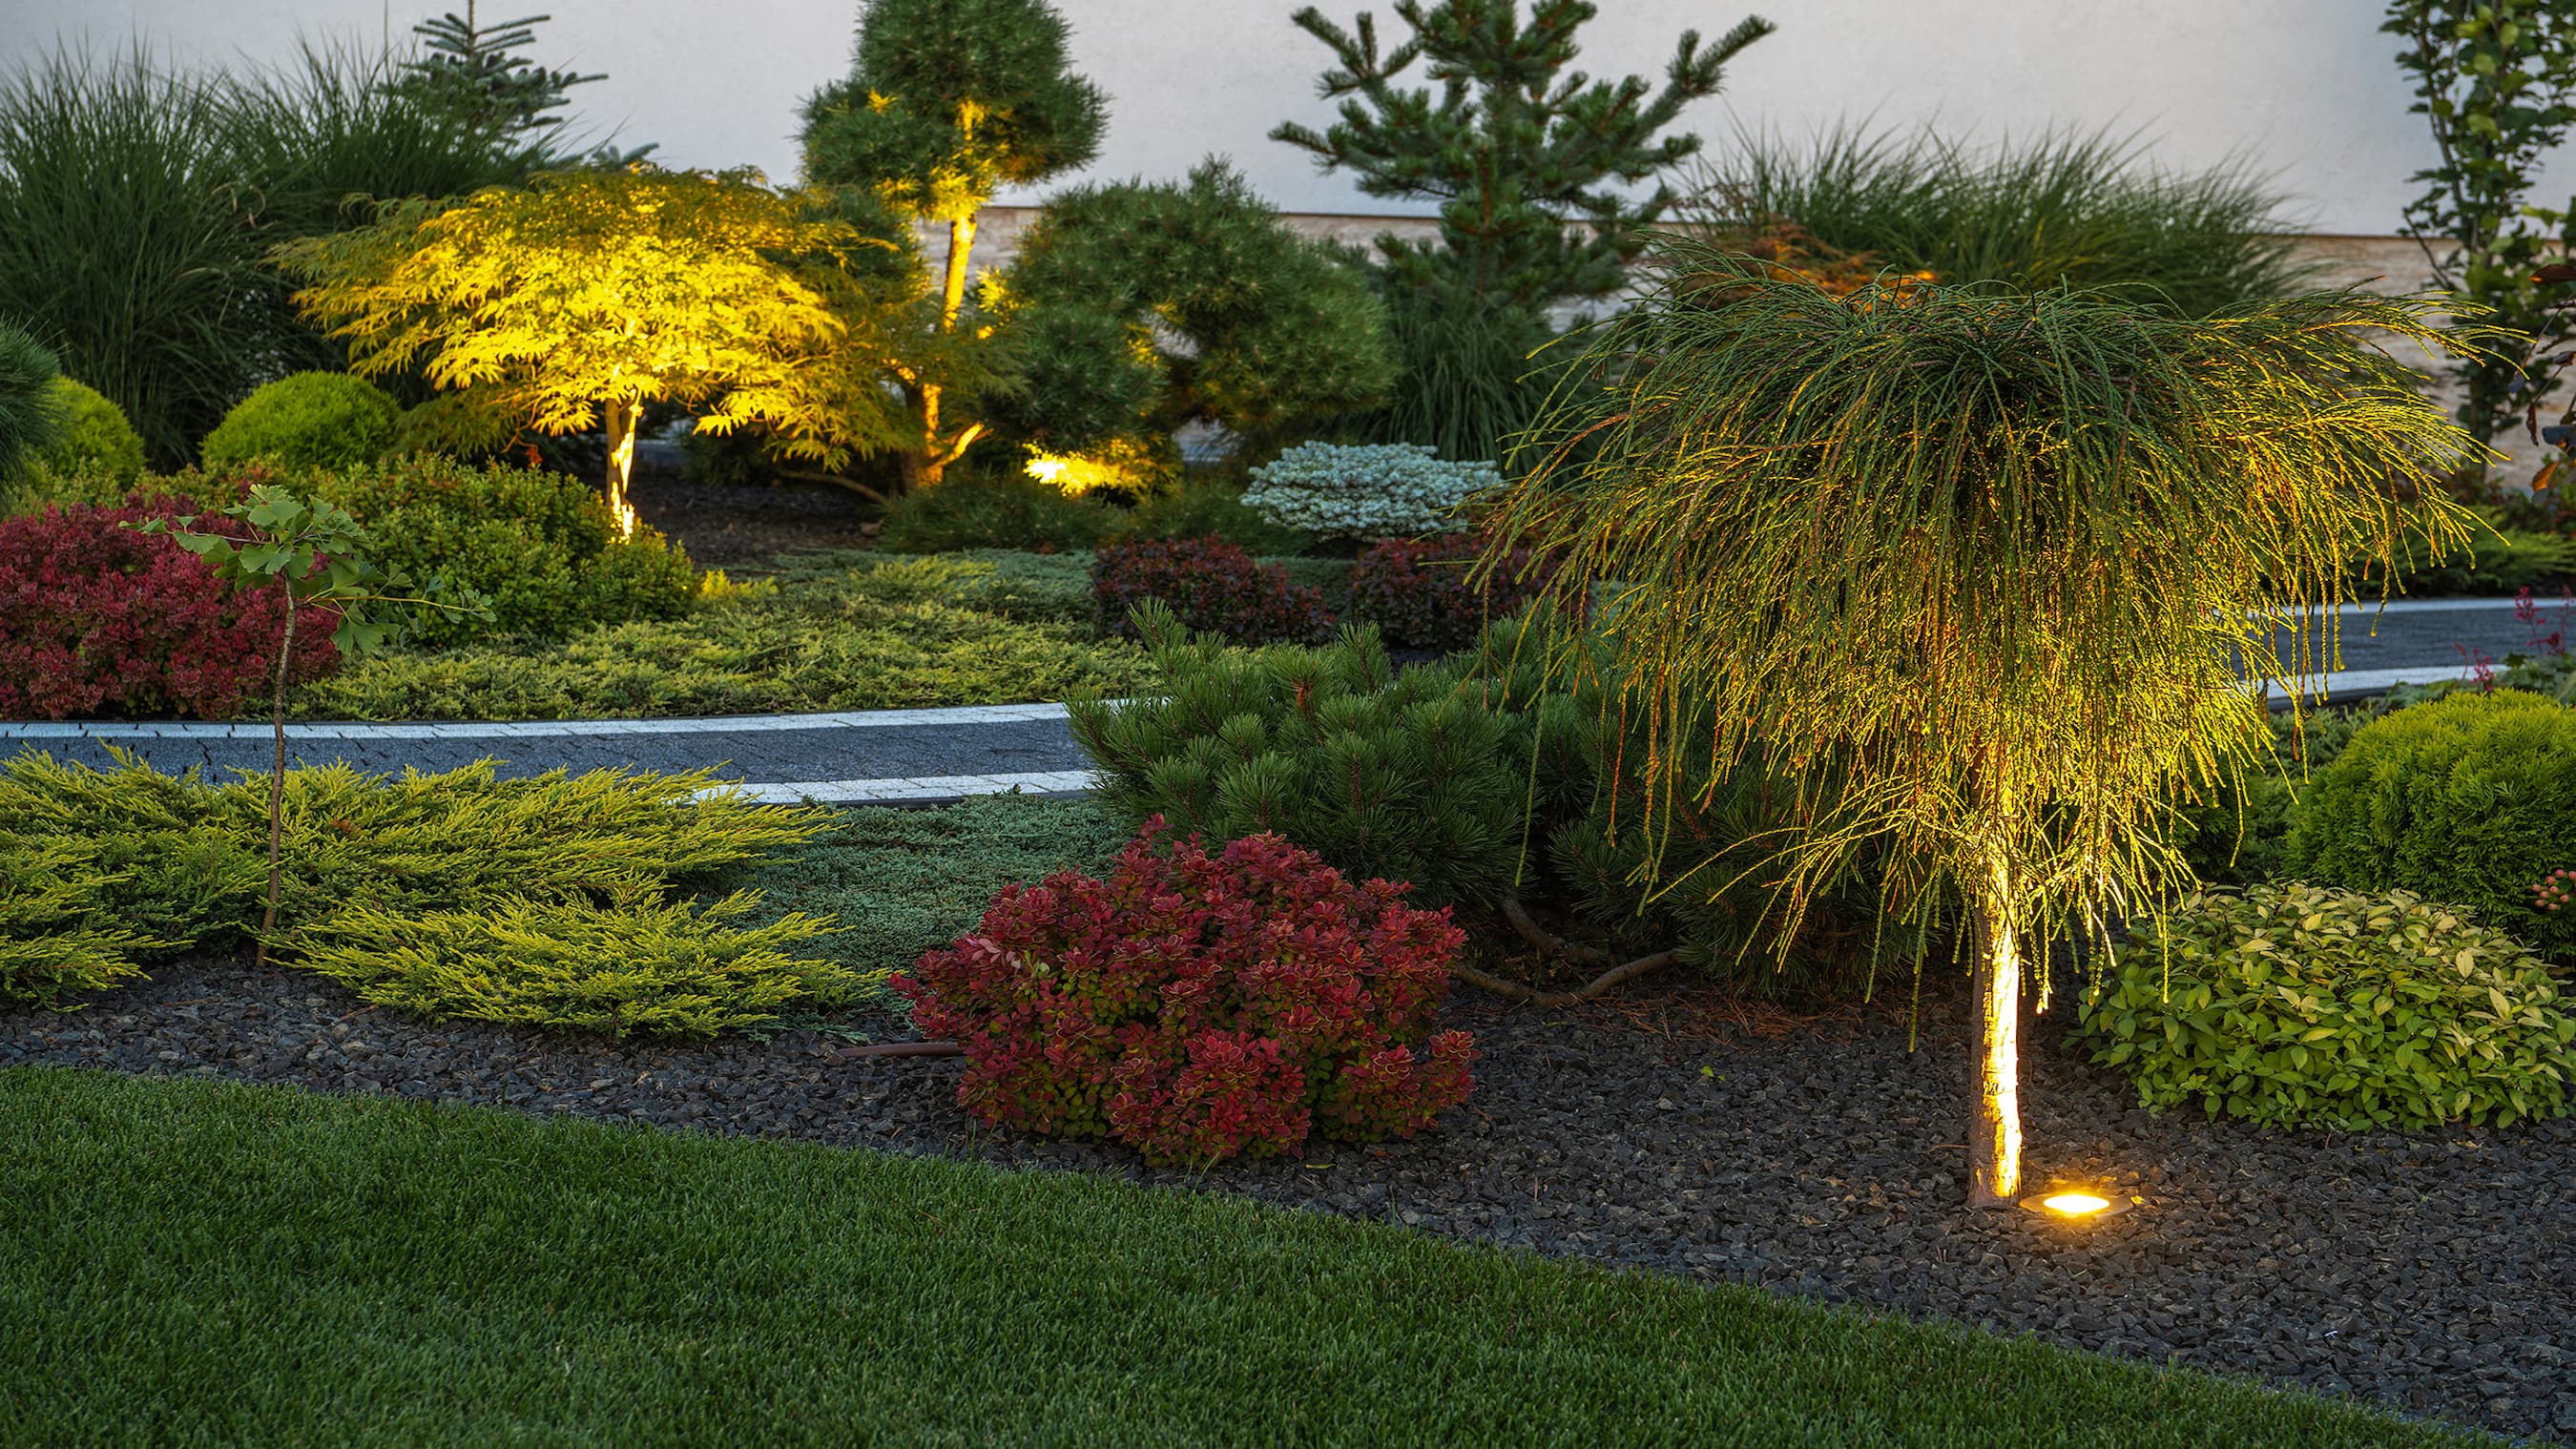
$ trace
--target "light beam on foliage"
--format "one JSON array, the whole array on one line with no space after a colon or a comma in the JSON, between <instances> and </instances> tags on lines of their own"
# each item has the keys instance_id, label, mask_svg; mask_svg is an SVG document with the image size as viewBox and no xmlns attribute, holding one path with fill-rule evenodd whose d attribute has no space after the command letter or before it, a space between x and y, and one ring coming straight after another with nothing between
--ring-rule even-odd
<instances>
[{"instance_id":1,"label":"light beam on foliage","mask_svg":"<svg viewBox=\"0 0 2576 1449\"><path fill-rule=\"evenodd\" d=\"M1521 459L1526 476L1499 509L1497 539L1557 553L1565 565L1548 586L1569 607L1606 579L1596 616L1610 648L1609 707L1643 723L1647 806L1617 828L1645 832L1655 872L1686 753L1718 777L1756 751L1776 776L1792 825L1773 864L1790 927L1863 844L1888 858L1887 907L1916 922L1966 913L1980 1026L1970 1191L1981 1204L2009 1202L2019 1183L2014 1027L2025 958L2063 930L2095 929L2189 878L2164 834L2173 807L2240 769L2269 739L2259 697L2241 685L2237 661L2270 680L2331 666L2336 616L2355 556L2389 557L2412 527L2437 550L2465 541L2464 513L2429 483L2478 453L2475 443L2414 391L2416 375L2369 344L2388 335L2439 348L2431 301L2320 293L2194 322L2093 294L1911 284L1832 297L1757 261L1674 238L1652 294L1595 335ZM2286 667L2271 651L2276 622L2300 638ZM1707 703L1686 739L1674 701Z\"/></svg>"}]
</instances>

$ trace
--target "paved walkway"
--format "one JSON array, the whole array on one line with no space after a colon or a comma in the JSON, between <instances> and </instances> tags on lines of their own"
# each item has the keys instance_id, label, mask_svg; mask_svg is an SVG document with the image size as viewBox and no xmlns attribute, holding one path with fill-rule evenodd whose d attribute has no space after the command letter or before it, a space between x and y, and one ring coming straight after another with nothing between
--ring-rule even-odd
<instances>
[{"instance_id":1,"label":"paved walkway","mask_svg":"<svg viewBox=\"0 0 2576 1449\"><path fill-rule=\"evenodd\" d=\"M341 760L368 771L441 770L496 756L511 775L610 767L671 771L708 767L771 801L926 802L1014 790L1051 794L1084 790L1092 783L1088 760L1072 739L1061 704L1018 705L687 719L400 724L299 723L288 726L290 759L311 765ZM2532 649L2530 627L2516 619L2509 600L2425 600L2345 611L2341 669L2321 681L2330 697L2467 674L2475 656L2495 660ZM265 770L273 747L265 724L184 722L0 723L0 754L25 746L104 766L111 747L129 750L162 770ZM2558 628L2559 606L2543 608L2544 628Z\"/></svg>"}]
</instances>

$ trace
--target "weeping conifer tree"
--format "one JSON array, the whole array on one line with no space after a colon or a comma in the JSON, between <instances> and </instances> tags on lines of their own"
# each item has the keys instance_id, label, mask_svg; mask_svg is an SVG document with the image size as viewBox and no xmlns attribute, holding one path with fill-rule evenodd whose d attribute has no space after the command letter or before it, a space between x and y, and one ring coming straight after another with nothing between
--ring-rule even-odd
<instances>
[{"instance_id":1,"label":"weeping conifer tree","mask_svg":"<svg viewBox=\"0 0 2576 1449\"><path fill-rule=\"evenodd\" d=\"M1656 798L1759 752L1792 793L1781 851L1769 866L1793 918L1865 848L1884 861L1885 908L1918 920L1950 892L1968 905L1977 1021L1971 1200L1996 1205L2019 1194L2016 1034L2025 960L2061 934L2130 914L2189 877L2164 837L2172 800L2243 769L2269 733L2234 660L2260 675L2284 672L2269 648L2274 620L2333 619L2355 552L2389 557L2410 525L2438 549L2466 540L2462 513L2430 481L2476 456L2476 444L2413 390L2414 374L2371 346L2373 336L2442 347L2431 304L2348 293L2308 295L2193 322L2080 292L2028 294L1974 287L1868 287L1840 299L1711 247L1672 241L1646 302L1600 330L1537 433L1540 455L1501 512L1497 540L1560 552L1559 593L1604 578L1610 697L1641 730L1647 786L1626 828L1659 847L1676 810ZM2292 665L2331 664L2331 637L2310 639Z\"/></svg>"}]
</instances>

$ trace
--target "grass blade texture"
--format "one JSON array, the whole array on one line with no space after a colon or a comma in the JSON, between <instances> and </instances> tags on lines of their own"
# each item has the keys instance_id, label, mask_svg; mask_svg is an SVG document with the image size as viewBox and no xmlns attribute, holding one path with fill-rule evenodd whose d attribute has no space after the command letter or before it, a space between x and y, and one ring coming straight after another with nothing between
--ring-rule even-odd
<instances>
[{"instance_id":1,"label":"grass blade texture","mask_svg":"<svg viewBox=\"0 0 2576 1449\"><path fill-rule=\"evenodd\" d=\"M1943 282L1999 281L2026 290L2103 288L2134 302L2158 302L2185 316L2202 316L2301 291L2308 273L2296 259L2283 199L2262 177L2233 162L2198 174L2159 170L2146 163L2138 143L2106 132L2045 134L2032 141L1978 147L1928 134L1906 142L1840 126L1801 145L1767 135L1741 134L1727 162L1700 168L1684 217L1723 224L1784 217L1833 248L1868 253L1899 271L1930 270Z\"/></svg>"},{"instance_id":2,"label":"grass blade texture","mask_svg":"<svg viewBox=\"0 0 2576 1449\"><path fill-rule=\"evenodd\" d=\"M211 1084L22 1068L0 1072L0 1190L13 1219L0 1240L0 1432L20 1443L198 1445L1193 1444L2469 1445L2496 1440L2297 1394L1982 1335L1470 1247L1387 1227L1072 1174L1014 1173L976 1164Z\"/></svg>"}]
</instances>

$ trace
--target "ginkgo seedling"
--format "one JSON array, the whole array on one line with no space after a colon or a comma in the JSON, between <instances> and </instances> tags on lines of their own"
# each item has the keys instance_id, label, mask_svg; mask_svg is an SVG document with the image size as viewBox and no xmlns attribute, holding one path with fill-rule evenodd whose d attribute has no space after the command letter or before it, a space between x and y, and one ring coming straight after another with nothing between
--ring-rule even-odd
<instances>
[{"instance_id":1,"label":"ginkgo seedling","mask_svg":"<svg viewBox=\"0 0 2576 1449\"><path fill-rule=\"evenodd\" d=\"M420 609L445 609L489 622L493 613L487 601L471 590L446 590L436 578L416 586L402 571L385 569L365 557L372 540L351 515L317 498L307 499L275 485L256 485L242 502L221 511L238 526L235 530L199 529L197 516L149 520L129 526L146 533L163 534L206 561L219 578L245 588L276 588L285 605L272 697L273 762L269 799L268 890L259 950L264 960L267 937L275 930L279 899L282 803L286 764L283 715L288 675L300 611L319 610L336 619L331 643L352 658L377 653L397 643L402 625Z\"/></svg>"}]
</instances>

